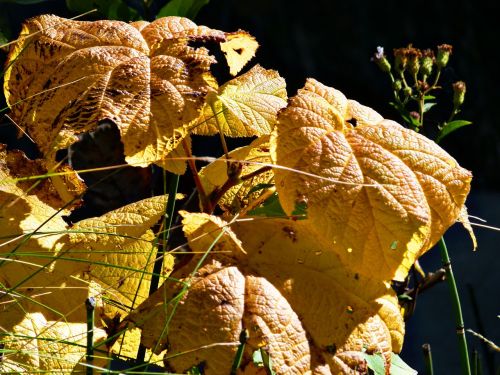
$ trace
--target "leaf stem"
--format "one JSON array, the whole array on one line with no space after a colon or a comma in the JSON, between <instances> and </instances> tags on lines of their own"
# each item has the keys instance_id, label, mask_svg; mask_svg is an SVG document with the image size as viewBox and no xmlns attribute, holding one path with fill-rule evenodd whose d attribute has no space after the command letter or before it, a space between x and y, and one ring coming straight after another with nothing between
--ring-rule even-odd
<instances>
[{"instance_id":1,"label":"leaf stem","mask_svg":"<svg viewBox=\"0 0 500 375\"><path fill-rule=\"evenodd\" d=\"M425 366L426 370L425 374L428 375L434 375L433 364L431 348L430 344L426 343L422 345L422 348L424 356Z\"/></svg>"},{"instance_id":2,"label":"leaf stem","mask_svg":"<svg viewBox=\"0 0 500 375\"><path fill-rule=\"evenodd\" d=\"M85 304L87 316L87 331L86 354L86 358L87 364L91 364L93 362L94 350L93 344L94 324L95 300L92 296L86 299ZM93 375L93 368L87 365L86 370L86 375Z\"/></svg>"},{"instance_id":3,"label":"leaf stem","mask_svg":"<svg viewBox=\"0 0 500 375\"><path fill-rule=\"evenodd\" d=\"M438 243L439 245L443 266L446 271L446 277L451 295L452 303L455 315L457 337L459 346L460 357L462 372L465 375L471 375L471 372L469 358L465 333L463 316L461 307L459 295L450 260L446 244L442 236Z\"/></svg>"},{"instance_id":4,"label":"leaf stem","mask_svg":"<svg viewBox=\"0 0 500 375\"><path fill-rule=\"evenodd\" d=\"M188 157L188 164L192 174L200 199L202 207L204 212L210 212L210 208L208 199L203 186L201 182L197 168L190 149L185 139L182 140L182 145L185 152Z\"/></svg>"}]
</instances>

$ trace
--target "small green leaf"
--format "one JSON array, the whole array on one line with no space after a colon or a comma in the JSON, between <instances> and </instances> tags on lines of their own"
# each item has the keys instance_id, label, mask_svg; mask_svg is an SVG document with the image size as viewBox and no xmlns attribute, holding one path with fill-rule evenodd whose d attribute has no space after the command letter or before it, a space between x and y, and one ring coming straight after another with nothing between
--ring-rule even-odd
<instances>
[{"instance_id":1,"label":"small green leaf","mask_svg":"<svg viewBox=\"0 0 500 375\"><path fill-rule=\"evenodd\" d=\"M203 369L204 365L202 362L201 364L194 366L187 371L187 374L192 375L203 375Z\"/></svg>"},{"instance_id":2,"label":"small green leaf","mask_svg":"<svg viewBox=\"0 0 500 375\"><path fill-rule=\"evenodd\" d=\"M410 367L402 360L400 356L394 353L391 353L391 370L390 374L393 375L416 375L418 371L416 371Z\"/></svg>"},{"instance_id":3,"label":"small green leaf","mask_svg":"<svg viewBox=\"0 0 500 375\"><path fill-rule=\"evenodd\" d=\"M283 218L288 216L284 211L280 203L278 198L278 194L276 192L268 198L261 206L249 211L248 214L254 216L277 217L281 217ZM292 213L293 219L298 220L307 218L307 204L303 202L297 202L294 209Z\"/></svg>"},{"instance_id":4,"label":"small green leaf","mask_svg":"<svg viewBox=\"0 0 500 375\"><path fill-rule=\"evenodd\" d=\"M431 100L436 99L436 97L432 95L426 95L422 98L425 100Z\"/></svg>"},{"instance_id":5,"label":"small green leaf","mask_svg":"<svg viewBox=\"0 0 500 375\"><path fill-rule=\"evenodd\" d=\"M256 350L255 350L252 355L252 360L254 364L258 367L263 367L264 365L260 349Z\"/></svg>"},{"instance_id":6,"label":"small green leaf","mask_svg":"<svg viewBox=\"0 0 500 375\"><path fill-rule=\"evenodd\" d=\"M171 16L179 16L194 19L202 7L209 3L209 0L171 0L162 8L161 8L156 17L158 18L162 17Z\"/></svg>"},{"instance_id":7,"label":"small green leaf","mask_svg":"<svg viewBox=\"0 0 500 375\"><path fill-rule=\"evenodd\" d=\"M368 368L372 370L373 371L375 375L384 375L386 374L385 370L384 361L381 355L379 354L371 354L363 353L363 356L367 363Z\"/></svg>"},{"instance_id":8,"label":"small green leaf","mask_svg":"<svg viewBox=\"0 0 500 375\"><path fill-rule=\"evenodd\" d=\"M413 299L412 297L406 294L402 294L398 295L398 300L403 301L412 301Z\"/></svg>"},{"instance_id":9,"label":"small green leaf","mask_svg":"<svg viewBox=\"0 0 500 375\"><path fill-rule=\"evenodd\" d=\"M251 188L247 194L246 197L251 196L249 195L257 191L267 189L272 187L275 186L274 184L260 183Z\"/></svg>"},{"instance_id":10,"label":"small green leaf","mask_svg":"<svg viewBox=\"0 0 500 375\"><path fill-rule=\"evenodd\" d=\"M445 137L451 133L462 127L472 124L472 122L465 120L455 120L444 124L435 140L437 144L438 143Z\"/></svg>"},{"instance_id":11,"label":"small green leaf","mask_svg":"<svg viewBox=\"0 0 500 375\"><path fill-rule=\"evenodd\" d=\"M14 3L22 5L25 5L36 4L49 1L50 0L0 0L0 3Z\"/></svg>"},{"instance_id":12,"label":"small green leaf","mask_svg":"<svg viewBox=\"0 0 500 375\"><path fill-rule=\"evenodd\" d=\"M426 102L428 103L424 103L423 110L424 113L428 112L431 108L437 104L436 102Z\"/></svg>"}]
</instances>

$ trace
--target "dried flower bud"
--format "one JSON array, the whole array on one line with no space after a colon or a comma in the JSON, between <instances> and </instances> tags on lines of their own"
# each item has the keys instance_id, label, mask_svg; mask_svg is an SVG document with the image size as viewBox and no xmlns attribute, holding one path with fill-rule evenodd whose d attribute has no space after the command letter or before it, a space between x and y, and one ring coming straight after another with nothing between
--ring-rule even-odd
<instances>
[{"instance_id":1,"label":"dried flower bud","mask_svg":"<svg viewBox=\"0 0 500 375\"><path fill-rule=\"evenodd\" d=\"M394 91L399 92L402 88L402 84L401 80L395 80L392 85Z\"/></svg>"},{"instance_id":2,"label":"dried flower bud","mask_svg":"<svg viewBox=\"0 0 500 375\"><path fill-rule=\"evenodd\" d=\"M457 81L452 85L454 94L453 97L453 104L455 108L457 108L463 104L465 96L466 90L466 86L465 82L461 81Z\"/></svg>"},{"instance_id":3,"label":"dried flower bud","mask_svg":"<svg viewBox=\"0 0 500 375\"><path fill-rule=\"evenodd\" d=\"M409 46L407 54L408 58L408 68L411 74L416 75L418 72L420 68L420 59L422 55L421 51L418 49Z\"/></svg>"},{"instance_id":4,"label":"dried flower bud","mask_svg":"<svg viewBox=\"0 0 500 375\"><path fill-rule=\"evenodd\" d=\"M424 80L425 81L427 77L431 75L434 63L435 60L433 51L429 49L425 49L427 50L422 51L422 57L420 61L420 73L421 73Z\"/></svg>"},{"instance_id":5,"label":"dried flower bud","mask_svg":"<svg viewBox=\"0 0 500 375\"><path fill-rule=\"evenodd\" d=\"M420 120L420 116L418 112L414 111L411 111L409 114L411 118L412 118L418 121Z\"/></svg>"},{"instance_id":6,"label":"dried flower bud","mask_svg":"<svg viewBox=\"0 0 500 375\"><path fill-rule=\"evenodd\" d=\"M412 88L407 86L407 88L406 86L403 90L404 95L408 97L411 96L413 91Z\"/></svg>"},{"instance_id":7,"label":"dried flower bud","mask_svg":"<svg viewBox=\"0 0 500 375\"><path fill-rule=\"evenodd\" d=\"M384 48L378 45L377 50L377 51L371 59L373 61L374 61L383 72L388 73L391 71L391 66L384 53Z\"/></svg>"},{"instance_id":8,"label":"dried flower bud","mask_svg":"<svg viewBox=\"0 0 500 375\"><path fill-rule=\"evenodd\" d=\"M447 64L449 60L449 58L452 52L452 46L447 44L442 44L437 47L438 50L436 59L436 63L439 68L444 68Z\"/></svg>"},{"instance_id":9,"label":"dried flower bud","mask_svg":"<svg viewBox=\"0 0 500 375\"><path fill-rule=\"evenodd\" d=\"M401 48L397 49L394 49L393 52L395 59L395 66L396 70L400 73L404 72L406 68L408 60L407 53L407 48Z\"/></svg>"},{"instance_id":10,"label":"dried flower bud","mask_svg":"<svg viewBox=\"0 0 500 375\"><path fill-rule=\"evenodd\" d=\"M428 83L424 81L418 80L416 84L416 87L418 91L423 92L427 91L429 89L429 85Z\"/></svg>"}]
</instances>

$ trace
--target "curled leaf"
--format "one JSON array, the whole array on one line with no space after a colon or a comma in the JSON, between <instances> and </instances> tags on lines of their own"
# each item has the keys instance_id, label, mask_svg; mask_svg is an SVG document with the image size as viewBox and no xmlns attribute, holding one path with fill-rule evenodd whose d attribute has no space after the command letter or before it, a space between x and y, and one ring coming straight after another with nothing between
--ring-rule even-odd
<instances>
[{"instance_id":1,"label":"curled leaf","mask_svg":"<svg viewBox=\"0 0 500 375\"><path fill-rule=\"evenodd\" d=\"M276 187L284 210L290 215L298 201L307 204L310 227L334 249L348 267L384 280L403 280L414 261L432 246L457 219L470 188L471 174L459 166L455 160L432 141L391 121L385 120L374 111L354 101L347 100L343 94L310 78L279 116L279 120L271 139L271 154L277 166L275 172Z\"/></svg>"}]
</instances>

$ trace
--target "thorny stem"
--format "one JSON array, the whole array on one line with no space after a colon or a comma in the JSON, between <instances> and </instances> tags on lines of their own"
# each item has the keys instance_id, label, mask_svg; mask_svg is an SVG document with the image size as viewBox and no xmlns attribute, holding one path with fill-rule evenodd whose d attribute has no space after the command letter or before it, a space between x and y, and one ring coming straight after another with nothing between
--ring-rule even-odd
<instances>
[{"instance_id":1,"label":"thorny stem","mask_svg":"<svg viewBox=\"0 0 500 375\"><path fill-rule=\"evenodd\" d=\"M433 368L433 364L431 348L430 344L427 343L422 345L422 348L424 356L425 367L426 369L425 374L428 375L433 375L434 373Z\"/></svg>"},{"instance_id":2,"label":"thorny stem","mask_svg":"<svg viewBox=\"0 0 500 375\"><path fill-rule=\"evenodd\" d=\"M439 245L443 266L446 271L446 277L449 287L455 316L457 337L459 346L461 366L463 375L471 375L470 365L466 338L464 328L464 322L459 295L450 260L445 242L443 237L438 241Z\"/></svg>"}]
</instances>

